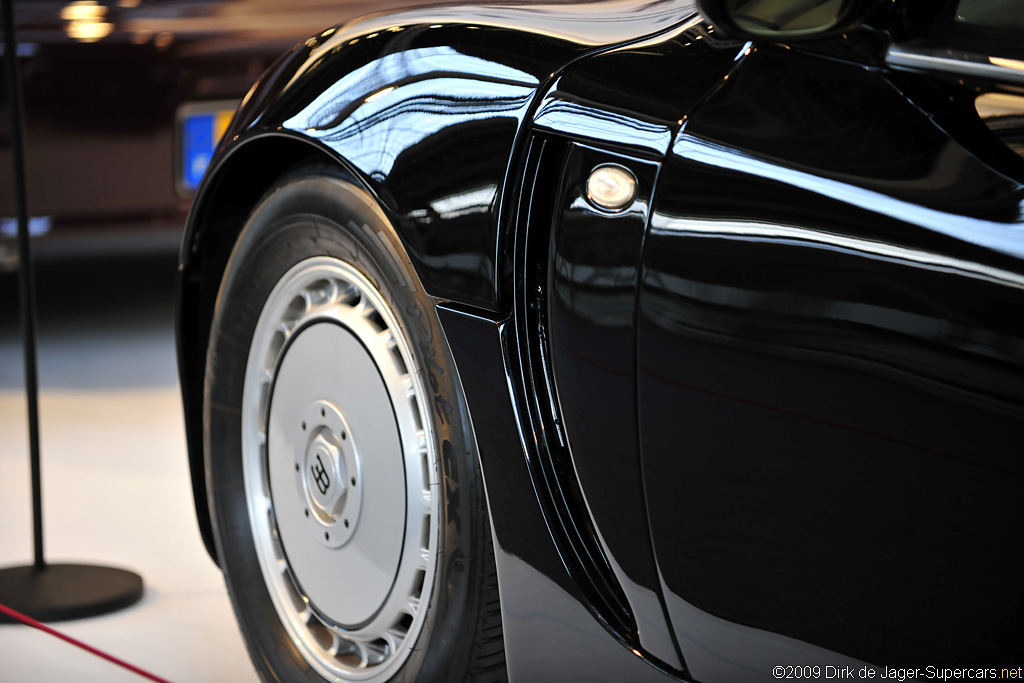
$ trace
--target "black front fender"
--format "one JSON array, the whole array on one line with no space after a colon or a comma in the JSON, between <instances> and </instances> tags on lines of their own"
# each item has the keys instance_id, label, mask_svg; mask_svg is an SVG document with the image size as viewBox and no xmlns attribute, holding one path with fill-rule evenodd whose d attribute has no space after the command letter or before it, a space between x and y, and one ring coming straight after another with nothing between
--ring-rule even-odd
<instances>
[{"instance_id":1,"label":"black front fender","mask_svg":"<svg viewBox=\"0 0 1024 683\"><path fill-rule=\"evenodd\" d=\"M211 549L202 462L202 389L206 345L215 297L229 254L250 210L280 175L300 164L327 163L341 167L375 199L405 247L426 291L437 298L492 311L508 309L501 293L511 274L511 249L504 243L516 194L522 130L542 93L564 66L581 57L670 28L692 15L693 3L656 1L604 8L600 4L525 8L461 6L376 16L324 31L299 45L276 62L247 95L225 135L192 204L181 252L177 320L179 364L196 506L207 547Z\"/></svg>"}]
</instances>

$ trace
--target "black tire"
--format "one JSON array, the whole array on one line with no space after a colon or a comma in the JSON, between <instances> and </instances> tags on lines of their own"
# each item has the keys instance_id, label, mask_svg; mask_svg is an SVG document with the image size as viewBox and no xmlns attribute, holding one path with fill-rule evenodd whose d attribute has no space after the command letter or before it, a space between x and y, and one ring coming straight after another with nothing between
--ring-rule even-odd
<instances>
[{"instance_id":1,"label":"black tire","mask_svg":"<svg viewBox=\"0 0 1024 683\"><path fill-rule=\"evenodd\" d=\"M204 442L209 500L218 552L232 604L254 665L263 681L384 680L437 682L506 680L494 561L480 469L461 387L431 299L426 295L399 240L372 198L334 169L314 166L285 175L252 212L233 250L218 295L207 359L204 405ZM347 372L348 364L374 364L394 415L376 409L370 421L355 415L354 390L307 388L328 381L308 374L310 350L319 358L326 348L325 374ZM374 312L364 317L396 338L393 366L369 345L374 339L357 324L342 299L350 284ZM319 390L340 417L324 417L316 436L290 440L293 411ZM335 590L335 570L366 578L366 593L344 593L373 606L382 594L377 611L358 624L338 623L356 613ZM426 503L415 498L415 475L408 446L409 414L422 421L423 480L437 493ZM263 349L278 345L266 325L278 324L279 297L290 295L302 313L272 360L259 361ZM391 431L391 418L400 447L397 455L358 452L356 435ZM394 505L377 504L379 491L396 497L397 477L372 476L395 463L401 461L407 505L400 521ZM391 587L384 593L387 571L359 573L358 568L397 543L399 555ZM415 561L407 551L416 536L432 558L422 569L420 594L408 571ZM344 546L333 548L319 542L319 529L348 534L349 516L359 515ZM403 590L428 598L411 616L393 611ZM273 371L264 403L254 399L260 361ZM352 337L363 350L342 358L331 340ZM404 399L393 389L404 365L415 399ZM395 529L402 520L401 538L368 542L371 530ZM295 459L295 490L280 471L285 458ZM302 285L313 276L315 266L340 276ZM334 293L334 304L317 304L318 288ZM413 528L417 506L422 506L423 531ZM307 577L317 590L303 590L299 576ZM346 488L332 489L328 469ZM293 598L303 596L310 601L308 613ZM274 556L281 557L288 571L279 574ZM259 519L262 504L270 508L265 525ZM330 591L317 582L323 575L331 577ZM293 503L303 496L305 520ZM253 468L262 468L263 488L256 481ZM343 427L351 422L352 440L346 441ZM308 538L298 529L305 524L315 532ZM378 641L360 641L373 633L382 633ZM393 612L399 618L391 627L385 623ZM330 570L317 566L330 557Z\"/></svg>"}]
</instances>

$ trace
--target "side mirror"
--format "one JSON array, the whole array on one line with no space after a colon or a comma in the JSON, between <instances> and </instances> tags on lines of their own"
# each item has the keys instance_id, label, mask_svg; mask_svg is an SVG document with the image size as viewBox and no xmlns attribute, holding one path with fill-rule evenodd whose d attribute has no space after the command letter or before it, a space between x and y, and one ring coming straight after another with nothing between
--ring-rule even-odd
<instances>
[{"instance_id":1,"label":"side mirror","mask_svg":"<svg viewBox=\"0 0 1024 683\"><path fill-rule=\"evenodd\" d=\"M870 10L878 4L877 0L699 0L698 5L702 14L714 24L733 37L748 40L770 40L785 41L818 39L850 29L864 19Z\"/></svg>"}]
</instances>

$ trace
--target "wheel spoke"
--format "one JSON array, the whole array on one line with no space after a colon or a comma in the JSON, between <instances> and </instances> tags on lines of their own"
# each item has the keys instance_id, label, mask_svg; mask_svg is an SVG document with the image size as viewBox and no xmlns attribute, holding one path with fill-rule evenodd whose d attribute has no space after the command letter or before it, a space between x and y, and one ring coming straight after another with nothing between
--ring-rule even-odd
<instances>
[{"instance_id":1,"label":"wheel spoke","mask_svg":"<svg viewBox=\"0 0 1024 683\"><path fill-rule=\"evenodd\" d=\"M355 643L358 649L359 663L359 668L365 668L370 665L371 655L368 643L356 641Z\"/></svg>"},{"instance_id":2,"label":"wheel spoke","mask_svg":"<svg viewBox=\"0 0 1024 683\"><path fill-rule=\"evenodd\" d=\"M384 633L381 638L372 642L366 644L367 660L368 665L375 666L386 660L392 650L387 646L387 641L383 639Z\"/></svg>"},{"instance_id":3,"label":"wheel spoke","mask_svg":"<svg viewBox=\"0 0 1024 683\"><path fill-rule=\"evenodd\" d=\"M357 316L362 318L366 318L376 312L374 308L368 303L365 297L361 297L354 307L354 311Z\"/></svg>"},{"instance_id":4,"label":"wheel spoke","mask_svg":"<svg viewBox=\"0 0 1024 683\"><path fill-rule=\"evenodd\" d=\"M393 630L388 630L383 634L383 638L387 644L387 648L390 653L396 652L398 649L401 642L405 637L406 633Z\"/></svg>"},{"instance_id":5,"label":"wheel spoke","mask_svg":"<svg viewBox=\"0 0 1024 683\"><path fill-rule=\"evenodd\" d=\"M332 657L337 657L341 648L343 643L343 639L336 633L332 633L332 640L330 648L328 648L328 654Z\"/></svg>"},{"instance_id":6,"label":"wheel spoke","mask_svg":"<svg viewBox=\"0 0 1024 683\"><path fill-rule=\"evenodd\" d=\"M347 282L334 279L332 282L334 286L331 301L335 303L350 307L359 293L358 288Z\"/></svg>"},{"instance_id":7,"label":"wheel spoke","mask_svg":"<svg viewBox=\"0 0 1024 683\"><path fill-rule=\"evenodd\" d=\"M362 656L361 651L357 643L350 639L336 632L332 643L332 656L341 662L353 666L362 661Z\"/></svg>"}]
</instances>

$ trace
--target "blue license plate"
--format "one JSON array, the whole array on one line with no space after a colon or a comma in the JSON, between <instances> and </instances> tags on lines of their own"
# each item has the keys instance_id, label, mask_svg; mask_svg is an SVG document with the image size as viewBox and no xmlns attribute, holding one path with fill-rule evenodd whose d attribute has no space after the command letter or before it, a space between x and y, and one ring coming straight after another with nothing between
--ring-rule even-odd
<instances>
[{"instance_id":1,"label":"blue license plate","mask_svg":"<svg viewBox=\"0 0 1024 683\"><path fill-rule=\"evenodd\" d=\"M220 139L228 126L235 110L237 102L214 102L212 103L197 103L184 106L179 113L180 148L179 165L179 185L181 190L188 193L194 191L198 186Z\"/></svg>"}]
</instances>

